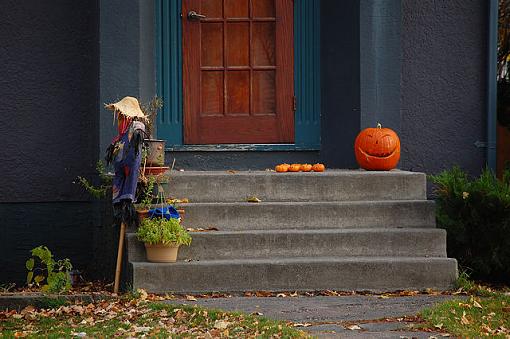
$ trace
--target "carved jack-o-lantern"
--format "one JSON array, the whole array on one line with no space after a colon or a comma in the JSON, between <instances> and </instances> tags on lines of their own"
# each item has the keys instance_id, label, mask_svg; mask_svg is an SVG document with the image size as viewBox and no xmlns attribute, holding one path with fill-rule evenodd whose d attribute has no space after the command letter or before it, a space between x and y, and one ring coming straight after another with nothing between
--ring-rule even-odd
<instances>
[{"instance_id":1,"label":"carved jack-o-lantern","mask_svg":"<svg viewBox=\"0 0 510 339\"><path fill-rule=\"evenodd\" d=\"M368 170L389 170L395 168L400 158L400 141L396 133L392 130L388 128L383 128L379 123L376 128L367 128L360 132L356 138L354 147L355 151L356 159L361 168Z\"/></svg>"}]
</instances>

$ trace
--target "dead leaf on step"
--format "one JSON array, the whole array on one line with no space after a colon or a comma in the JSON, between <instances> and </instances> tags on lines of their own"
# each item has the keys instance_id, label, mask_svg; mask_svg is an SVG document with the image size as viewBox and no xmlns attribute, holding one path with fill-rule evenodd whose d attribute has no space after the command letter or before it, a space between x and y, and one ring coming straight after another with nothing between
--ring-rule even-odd
<instances>
[{"instance_id":1,"label":"dead leaf on step","mask_svg":"<svg viewBox=\"0 0 510 339\"><path fill-rule=\"evenodd\" d=\"M347 326L347 329L352 330L361 330L361 327L355 324L353 325Z\"/></svg>"},{"instance_id":2,"label":"dead leaf on step","mask_svg":"<svg viewBox=\"0 0 510 339\"><path fill-rule=\"evenodd\" d=\"M284 293L279 293L275 296L278 297L282 298L283 296L283 298L288 296Z\"/></svg>"},{"instance_id":3,"label":"dead leaf on step","mask_svg":"<svg viewBox=\"0 0 510 339\"><path fill-rule=\"evenodd\" d=\"M171 205L182 203L189 203L189 199L187 198L180 198L182 199L174 198L170 198L165 201L169 204L173 204Z\"/></svg>"},{"instance_id":4,"label":"dead leaf on step","mask_svg":"<svg viewBox=\"0 0 510 339\"><path fill-rule=\"evenodd\" d=\"M258 198L254 196L250 197L248 197L247 200L247 202L257 203L261 203L259 202L263 201Z\"/></svg>"},{"instance_id":5,"label":"dead leaf on step","mask_svg":"<svg viewBox=\"0 0 510 339\"><path fill-rule=\"evenodd\" d=\"M191 301L197 301L197 300L194 296L188 295L186 296L186 300Z\"/></svg>"},{"instance_id":6,"label":"dead leaf on step","mask_svg":"<svg viewBox=\"0 0 510 339\"><path fill-rule=\"evenodd\" d=\"M187 228L186 230L189 232L206 232L215 231L219 231L219 229L215 227L210 227L205 229L203 228Z\"/></svg>"},{"instance_id":7,"label":"dead leaf on step","mask_svg":"<svg viewBox=\"0 0 510 339\"><path fill-rule=\"evenodd\" d=\"M389 299L390 297L390 296L383 294L379 296L378 297L378 298L383 299Z\"/></svg>"},{"instance_id":8,"label":"dead leaf on step","mask_svg":"<svg viewBox=\"0 0 510 339\"><path fill-rule=\"evenodd\" d=\"M235 174L238 172L234 170L228 170L227 172L231 174Z\"/></svg>"}]
</instances>

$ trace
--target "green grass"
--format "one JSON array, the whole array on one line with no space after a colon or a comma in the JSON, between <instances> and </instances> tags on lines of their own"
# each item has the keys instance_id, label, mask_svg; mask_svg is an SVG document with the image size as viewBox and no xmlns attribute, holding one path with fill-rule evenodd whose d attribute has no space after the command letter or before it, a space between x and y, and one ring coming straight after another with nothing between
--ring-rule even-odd
<instances>
[{"instance_id":1,"label":"green grass","mask_svg":"<svg viewBox=\"0 0 510 339\"><path fill-rule=\"evenodd\" d=\"M427 327L442 330L454 335L461 337L467 337L471 338L475 337L488 336L496 338L508 338L510 335L510 296L473 283L466 274L461 273L459 277L458 287L471 294L468 299L456 299L447 301L425 310L420 314L427 323Z\"/></svg>"},{"instance_id":2,"label":"green grass","mask_svg":"<svg viewBox=\"0 0 510 339\"><path fill-rule=\"evenodd\" d=\"M201 307L169 304L143 301L135 299L128 299L111 302L100 302L84 312L85 305L78 305L80 312L69 311L73 306L68 305L52 310L38 310L22 313L10 314L0 312L0 338L13 338L18 334L23 334L30 338L37 338L42 337L53 338L72 337L81 332L85 332L87 337L111 337L116 336L125 337L146 335L150 337L162 338L175 337L173 338L202 336L208 332L214 337L266 337L301 338L306 336L303 332L296 329L284 322L270 320L259 316L205 309Z\"/></svg>"}]
</instances>

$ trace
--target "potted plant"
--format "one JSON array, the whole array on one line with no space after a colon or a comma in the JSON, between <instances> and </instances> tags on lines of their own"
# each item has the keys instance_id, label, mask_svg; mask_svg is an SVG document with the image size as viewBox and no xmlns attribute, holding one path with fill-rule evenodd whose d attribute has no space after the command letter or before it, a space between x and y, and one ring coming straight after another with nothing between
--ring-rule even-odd
<instances>
[{"instance_id":1,"label":"potted plant","mask_svg":"<svg viewBox=\"0 0 510 339\"><path fill-rule=\"evenodd\" d=\"M168 219L164 218L145 218L142 222L136 233L139 241L144 242L147 254L147 260L151 262L162 262L167 263L172 262L176 262L177 259L178 249L180 245L190 245L192 239L189 233L180 225L180 220L173 218Z\"/></svg>"},{"instance_id":2,"label":"potted plant","mask_svg":"<svg viewBox=\"0 0 510 339\"><path fill-rule=\"evenodd\" d=\"M139 178L140 196L139 203L135 206L140 222L147 217L150 208L153 200L154 194L153 196L154 186L156 179L154 176L143 176Z\"/></svg>"},{"instance_id":3,"label":"potted plant","mask_svg":"<svg viewBox=\"0 0 510 339\"><path fill-rule=\"evenodd\" d=\"M156 139L154 135L158 110L162 108L163 102L161 98L154 96L148 103L141 106L142 111L147 116L146 129L146 133L148 137L144 141L146 147L145 160L145 165L150 168L153 167L160 167L164 166L165 154L165 141ZM160 173L151 173L155 175Z\"/></svg>"}]
</instances>

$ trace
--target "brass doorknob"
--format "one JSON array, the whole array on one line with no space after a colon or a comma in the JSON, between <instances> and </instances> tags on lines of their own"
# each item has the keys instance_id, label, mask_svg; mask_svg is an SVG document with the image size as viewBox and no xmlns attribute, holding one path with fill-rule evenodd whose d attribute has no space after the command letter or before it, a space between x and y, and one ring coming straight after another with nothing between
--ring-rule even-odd
<instances>
[{"instance_id":1,"label":"brass doorknob","mask_svg":"<svg viewBox=\"0 0 510 339\"><path fill-rule=\"evenodd\" d=\"M194 11L190 11L187 16L189 20L199 20L205 18L206 18L206 16L198 13Z\"/></svg>"}]
</instances>

